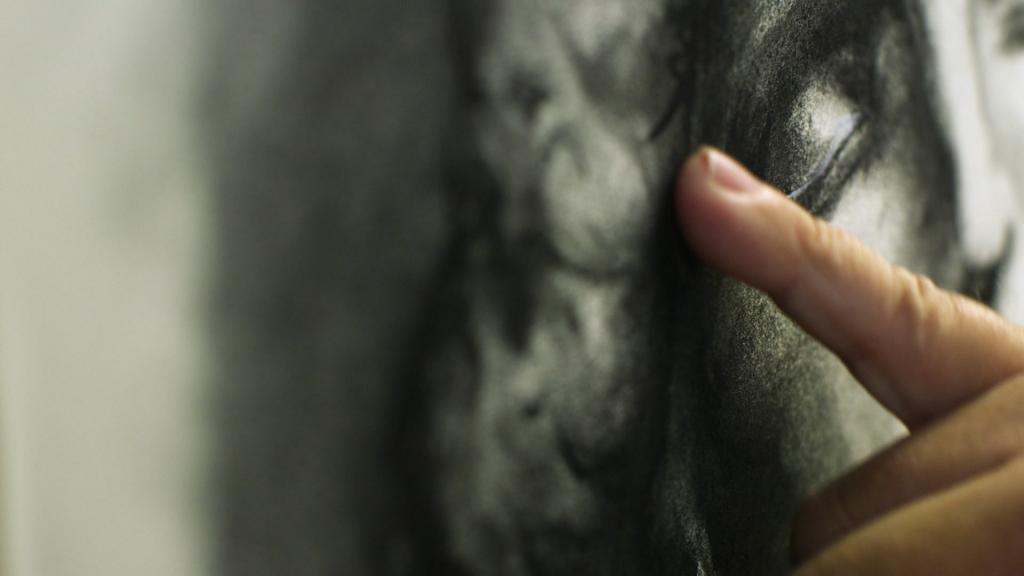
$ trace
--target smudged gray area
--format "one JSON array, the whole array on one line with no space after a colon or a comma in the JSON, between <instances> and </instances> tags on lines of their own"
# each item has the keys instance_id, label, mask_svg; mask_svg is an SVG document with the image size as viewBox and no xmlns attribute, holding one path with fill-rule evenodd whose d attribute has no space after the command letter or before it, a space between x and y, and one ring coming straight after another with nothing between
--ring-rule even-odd
<instances>
[{"instance_id":1,"label":"smudged gray area","mask_svg":"<svg viewBox=\"0 0 1024 576\"><path fill-rule=\"evenodd\" d=\"M219 37L221 62L211 80L209 126L217 165L223 167L217 179L219 253L213 274L219 279L211 309L221 344L217 351L222 371L215 401L216 419L222 423L219 463L220 574L362 574L412 571L401 539L392 536L405 517L401 495L414 477L397 477L391 465L391 436L402 427L400 407L415 385L403 364L445 238L441 165L437 158L449 126L451 83L447 14L436 1L366 1L341 3L325 1L224 3Z\"/></svg>"},{"instance_id":2,"label":"smudged gray area","mask_svg":"<svg viewBox=\"0 0 1024 576\"><path fill-rule=\"evenodd\" d=\"M220 243L215 310L222 348L217 410L222 422L220 565L226 574L785 574L787 526L799 497L900 433L900 428L854 385L839 362L798 331L764 298L702 268L679 244L669 208L676 161L702 141L726 148L783 189L800 189L808 207L849 227L892 258L955 288L989 294L993 263L968 263L959 247L949 146L930 101L929 62L914 2L746 2L713 0L431 1L363 0L344 4L309 0L284 5L267 1L225 6L221 75L211 80L211 134L219 165ZM838 141L816 128L856 117L864 124Z\"/></svg>"}]
</instances>

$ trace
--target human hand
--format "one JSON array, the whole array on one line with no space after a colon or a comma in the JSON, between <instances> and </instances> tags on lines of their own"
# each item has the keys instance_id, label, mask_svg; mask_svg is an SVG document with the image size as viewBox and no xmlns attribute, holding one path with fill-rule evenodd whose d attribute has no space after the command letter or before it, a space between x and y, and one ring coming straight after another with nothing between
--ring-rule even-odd
<instances>
[{"instance_id":1,"label":"human hand","mask_svg":"<svg viewBox=\"0 0 1024 576\"><path fill-rule=\"evenodd\" d=\"M854 376L911 430L911 434L805 502L793 527L792 552L799 576L862 574L954 574L1019 575L1024 573L1024 330L979 303L937 288L930 280L890 264L847 233L816 218L720 152L704 148L685 163L680 176L676 203L681 228L692 249L708 264L764 292L801 327L838 355Z\"/></svg>"}]
</instances>

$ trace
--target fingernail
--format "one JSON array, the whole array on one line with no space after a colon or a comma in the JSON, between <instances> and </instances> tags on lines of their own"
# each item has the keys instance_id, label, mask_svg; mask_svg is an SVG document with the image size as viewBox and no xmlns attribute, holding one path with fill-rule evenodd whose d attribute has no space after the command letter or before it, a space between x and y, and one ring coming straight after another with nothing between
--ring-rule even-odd
<instances>
[{"instance_id":1,"label":"fingernail","mask_svg":"<svg viewBox=\"0 0 1024 576\"><path fill-rule=\"evenodd\" d=\"M720 190L740 194L746 194L761 191L763 184L738 162L720 151L708 148L705 152L705 164L709 180Z\"/></svg>"}]
</instances>

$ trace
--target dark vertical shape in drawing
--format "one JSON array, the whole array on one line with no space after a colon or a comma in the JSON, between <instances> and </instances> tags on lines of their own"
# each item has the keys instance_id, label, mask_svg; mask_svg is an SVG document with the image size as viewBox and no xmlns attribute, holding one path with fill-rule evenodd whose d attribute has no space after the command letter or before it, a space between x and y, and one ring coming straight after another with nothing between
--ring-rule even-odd
<instances>
[{"instance_id":1,"label":"dark vertical shape in drawing","mask_svg":"<svg viewBox=\"0 0 1024 576\"><path fill-rule=\"evenodd\" d=\"M215 296L210 308L219 340L214 416L219 424L216 457L217 547L214 551L217 573L247 575L416 573L403 526L407 516L396 496L404 493L388 458L388 441L396 421L395 405L410 386L400 372L422 293L439 252L444 228L438 155L448 115L450 76L444 1L379 1L335 2L305 0L297 2L230 2L220 8L219 65L212 70L208 127L218 171L215 198L218 251L214 264Z\"/></svg>"}]
</instances>

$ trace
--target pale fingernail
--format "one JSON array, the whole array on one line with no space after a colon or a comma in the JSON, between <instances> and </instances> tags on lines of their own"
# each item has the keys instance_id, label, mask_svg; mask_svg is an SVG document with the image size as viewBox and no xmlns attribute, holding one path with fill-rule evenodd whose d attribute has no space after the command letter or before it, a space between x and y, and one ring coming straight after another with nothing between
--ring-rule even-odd
<instances>
[{"instance_id":1,"label":"pale fingernail","mask_svg":"<svg viewBox=\"0 0 1024 576\"><path fill-rule=\"evenodd\" d=\"M751 174L738 162L720 151L707 148L704 152L704 160L709 180L717 188L722 191L740 194L749 194L762 190L763 184Z\"/></svg>"}]
</instances>

